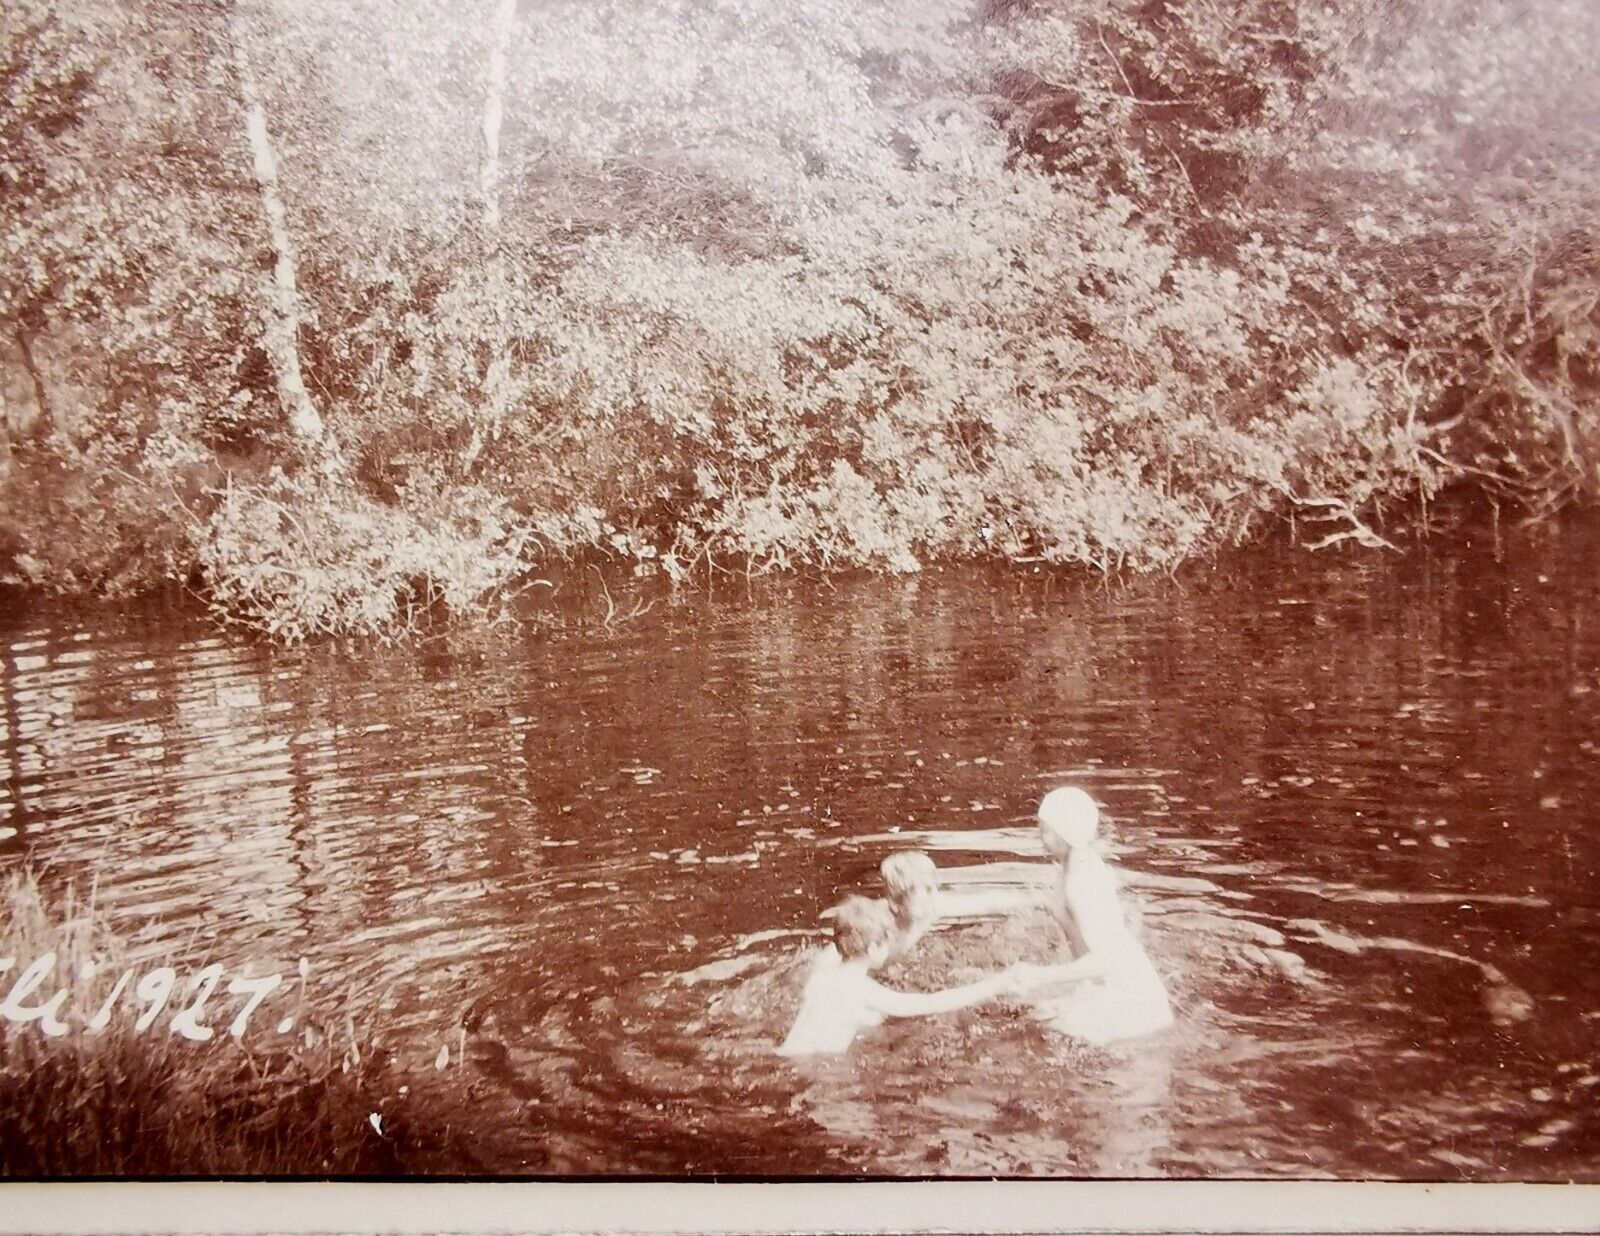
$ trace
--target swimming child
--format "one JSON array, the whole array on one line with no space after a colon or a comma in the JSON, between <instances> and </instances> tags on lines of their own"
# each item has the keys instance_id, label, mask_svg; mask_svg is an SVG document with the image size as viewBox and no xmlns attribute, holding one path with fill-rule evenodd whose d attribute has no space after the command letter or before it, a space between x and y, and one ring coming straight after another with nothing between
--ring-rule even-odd
<instances>
[{"instance_id":1,"label":"swimming child","mask_svg":"<svg viewBox=\"0 0 1600 1236\"><path fill-rule=\"evenodd\" d=\"M846 1050L860 1031L880 1025L886 1018L928 1015L963 1008L998 995L1018 993L1023 988L1014 968L966 985L932 993L901 992L881 985L869 973L887 961L899 932L894 914L885 902L853 896L838 906L832 915L834 943L816 953L806 979L801 1006L792 1027L778 1051L785 1055L837 1054Z\"/></svg>"},{"instance_id":2,"label":"swimming child","mask_svg":"<svg viewBox=\"0 0 1600 1236\"><path fill-rule=\"evenodd\" d=\"M1059 1030L1087 1042L1101 1044L1153 1033L1170 1025L1173 1019L1165 984L1126 917L1118 897L1118 878L1093 845L1099 822L1099 810L1093 799L1081 789L1063 786L1045 795L1037 814L1046 851L1062 860L1052 907L1078 956L1060 965L1016 967L1029 988L1070 980L1090 980L1093 985L1043 1000L1037 1007L1038 1015Z\"/></svg>"},{"instance_id":3,"label":"swimming child","mask_svg":"<svg viewBox=\"0 0 1600 1236\"><path fill-rule=\"evenodd\" d=\"M946 918L980 918L1001 917L1024 909L1041 907L1047 903L1044 890L1030 887L954 892L941 889L937 866L921 851L902 851L885 858L879 868L886 888L886 899L895 918L898 933L891 947L891 957L903 956L932 928Z\"/></svg>"},{"instance_id":4,"label":"swimming child","mask_svg":"<svg viewBox=\"0 0 1600 1236\"><path fill-rule=\"evenodd\" d=\"M894 917L896 933L891 943L891 956L900 956L909 951L940 917L940 899L937 867L927 855L918 851L907 851L889 855L879 866L885 884L887 903Z\"/></svg>"}]
</instances>

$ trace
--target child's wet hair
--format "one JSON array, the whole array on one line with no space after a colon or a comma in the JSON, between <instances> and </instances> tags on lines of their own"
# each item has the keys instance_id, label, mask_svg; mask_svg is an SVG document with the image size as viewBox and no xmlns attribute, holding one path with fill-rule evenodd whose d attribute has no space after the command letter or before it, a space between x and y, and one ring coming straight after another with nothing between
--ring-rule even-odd
<instances>
[{"instance_id":1,"label":"child's wet hair","mask_svg":"<svg viewBox=\"0 0 1600 1236\"><path fill-rule=\"evenodd\" d=\"M937 867L926 854L919 851L905 851L892 854L881 863L880 870L886 889L892 899L903 899L913 892L930 891L938 886Z\"/></svg>"},{"instance_id":2,"label":"child's wet hair","mask_svg":"<svg viewBox=\"0 0 1600 1236\"><path fill-rule=\"evenodd\" d=\"M884 901L852 895L837 907L833 920L833 931L835 943L842 957L850 958L862 956L875 946L889 944L895 935L896 924L892 913Z\"/></svg>"}]
</instances>

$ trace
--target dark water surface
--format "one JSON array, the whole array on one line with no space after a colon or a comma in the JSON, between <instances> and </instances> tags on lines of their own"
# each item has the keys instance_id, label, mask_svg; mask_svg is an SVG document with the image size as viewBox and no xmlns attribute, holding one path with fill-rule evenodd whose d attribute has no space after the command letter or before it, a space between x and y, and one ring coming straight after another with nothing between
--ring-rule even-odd
<instances>
[{"instance_id":1,"label":"dark water surface","mask_svg":"<svg viewBox=\"0 0 1600 1236\"><path fill-rule=\"evenodd\" d=\"M1349 557L1268 551L1172 579L1108 584L1021 570L686 592L613 629L441 641L398 649L272 651L180 617L52 616L15 607L0 623L0 865L45 865L49 883L97 881L99 905L143 947L283 966L309 958L313 999L372 1026L433 1091L449 1090L486 1171L1600 1178L1600 835L1592 803L1600 786L1600 530L1507 544ZM1040 874L1031 810L1044 790L1067 781L1088 787L1105 805L1110 852L1135 875L1150 952L1171 983L1179 1024L1162 1037L1104 1052L1055 1038L1016 1005L997 1005L872 1031L847 1059L798 1066L770 1054L791 1016L818 913L843 893L876 891L876 863L910 838L949 869L1004 862L974 877L1002 883ZM928 988L1053 948L1049 923L1026 917L941 930L891 980ZM1480 968L1429 949L1490 962L1534 998L1530 1018L1495 1018Z\"/></svg>"}]
</instances>

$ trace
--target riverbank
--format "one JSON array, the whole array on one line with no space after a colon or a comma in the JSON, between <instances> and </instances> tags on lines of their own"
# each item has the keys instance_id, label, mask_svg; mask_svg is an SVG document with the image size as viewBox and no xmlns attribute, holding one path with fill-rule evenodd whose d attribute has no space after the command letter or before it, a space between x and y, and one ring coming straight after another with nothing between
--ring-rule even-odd
<instances>
[{"instance_id":1,"label":"riverbank","mask_svg":"<svg viewBox=\"0 0 1600 1236\"><path fill-rule=\"evenodd\" d=\"M428 561L429 542L393 542L389 564L373 569L370 555L336 560L342 549L337 539L297 535L296 545L307 557L293 564L294 547L280 546L249 570L250 587L237 578L218 590L202 562L216 562L223 551L202 549L184 538L204 534L204 526L178 508L153 513L145 545L124 545L115 576L32 560L29 572L14 569L0 577L0 606L12 613L31 606L48 610L143 614L157 620L201 620L221 629L240 629L281 644L326 638L389 641L441 633L487 637L516 628L619 628L657 604L761 580L789 580L802 587L824 587L872 569L848 562L795 561L782 566L704 553L687 566L658 552L644 536L612 535L554 545L524 527L512 549L493 565L494 583L484 586L485 561L471 559L469 540ZM1563 523L1590 517L1588 505L1546 512L1468 483L1386 508L1386 518L1356 523L1340 510L1290 508L1258 519L1253 535L1195 550L1159 574L1181 574L1236 560L1288 552L1314 559L1423 551L1430 544L1477 540L1493 547L1531 522L1556 532ZM1048 571L1068 579L1083 576L1112 579L1143 574L1136 566L1057 561L988 524L962 546L916 567L916 572ZM50 543L54 553L80 561L105 551L68 523ZM464 566L450 585L435 578L453 563ZM307 577L319 571L328 577L312 588ZM403 539L405 524L397 522L390 531ZM160 554L148 552L150 542L166 547ZM251 533L261 543L262 526Z\"/></svg>"}]
</instances>

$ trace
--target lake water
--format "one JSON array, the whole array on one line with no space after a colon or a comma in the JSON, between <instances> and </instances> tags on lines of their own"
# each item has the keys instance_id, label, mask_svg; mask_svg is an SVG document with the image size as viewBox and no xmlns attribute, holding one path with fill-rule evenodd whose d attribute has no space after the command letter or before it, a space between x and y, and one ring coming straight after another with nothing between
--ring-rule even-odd
<instances>
[{"instance_id":1,"label":"lake water","mask_svg":"<svg viewBox=\"0 0 1600 1236\"><path fill-rule=\"evenodd\" d=\"M1600 830L1592 804L1600 784L1600 528L1549 535L1347 556L1268 549L1169 578L1114 582L1019 568L824 582L734 581L668 596L610 628L580 618L602 612L577 576L556 597L575 624L493 637L459 634L398 648L272 650L177 613L52 613L14 599L0 622L0 865L34 864L49 885L96 882L98 905L141 948L284 969L308 958L313 1004L371 1025L432 1096L447 1093L486 1173L988 1174L1600 1179ZM1178 1025L1158 1038L1101 1051L1052 1036L1016 1001L882 1027L841 1060L795 1064L771 1054L791 1018L819 913L846 892L877 892L876 864L895 848L926 847L956 883L1024 883L1045 871L1030 820L1040 794L1063 782L1084 785L1103 803L1108 849L1138 891L1148 948L1172 989ZM1055 948L1048 920L1027 916L942 929L886 978L927 989ZM1532 996L1531 1016L1506 1016L1477 960Z\"/></svg>"}]
</instances>

